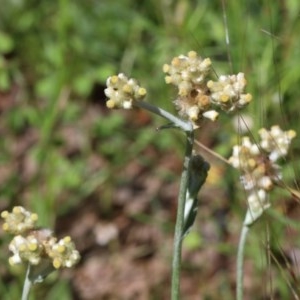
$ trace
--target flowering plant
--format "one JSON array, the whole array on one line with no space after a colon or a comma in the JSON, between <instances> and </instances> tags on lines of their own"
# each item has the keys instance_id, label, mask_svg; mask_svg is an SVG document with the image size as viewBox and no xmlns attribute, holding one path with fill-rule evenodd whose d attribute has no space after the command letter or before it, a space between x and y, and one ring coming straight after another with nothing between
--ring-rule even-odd
<instances>
[{"instance_id":1,"label":"flowering plant","mask_svg":"<svg viewBox=\"0 0 300 300\"><path fill-rule=\"evenodd\" d=\"M50 273L54 270L64 267L71 268L79 261L80 257L79 253L75 248L74 244L69 236L63 238L58 240L53 234L52 230L44 228L37 227L38 215L27 210L21 206L15 206L12 210L12 212L4 211L0 215L4 219L3 230L14 235L12 240L9 245L9 250L13 253L9 260L10 265L15 265L24 263L28 265L27 273L24 285L22 299L23 300L28 298L30 287L32 283L41 282Z\"/></svg>"}]
</instances>

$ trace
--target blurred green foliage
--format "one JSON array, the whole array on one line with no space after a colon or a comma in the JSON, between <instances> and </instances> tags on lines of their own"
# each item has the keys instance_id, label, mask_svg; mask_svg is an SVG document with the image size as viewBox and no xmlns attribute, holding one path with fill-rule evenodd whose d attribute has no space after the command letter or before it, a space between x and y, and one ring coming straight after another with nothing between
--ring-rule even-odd
<instances>
[{"instance_id":1,"label":"blurred green foliage","mask_svg":"<svg viewBox=\"0 0 300 300\"><path fill-rule=\"evenodd\" d=\"M194 49L203 57L210 56L218 73L244 72L248 81L248 91L253 94L253 102L246 111L253 121L253 134L260 127L278 123L285 128L299 129L299 110L296 105L300 95L298 84L300 80L300 55L299 22L300 4L299 0L274 1L225 1L225 11L221 1L165 0L136 1L132 0L72 1L0 0L0 108L1 112L0 129L1 138L0 143L0 210L20 204L38 213L43 226L53 226L58 216L66 214L87 197L98 197L101 188L101 200L109 211L110 198L117 180L117 175L128 162L139 157L150 144L161 151L171 151L180 154L183 146L181 136L174 133L161 133L158 139L154 128L162 124L161 120L147 118L143 129L137 121L128 127L128 121L139 117L138 113L107 112L104 105L103 90L107 76L119 72L123 72L138 79L148 90L148 101L173 111L174 89L165 86L162 71L162 65L178 55ZM233 132L232 116L220 118L220 129L210 141L219 153L229 156L230 145L236 141L237 133ZM6 275L0 287L1 299L18 299L22 283ZM68 285L63 281L57 281L44 299L72 299ZM288 179L299 178L299 168L295 168L293 173L287 172ZM0 256L1 266L7 266L7 251ZM6 238L1 235L1 248L7 248ZM192 248L203 242L189 239ZM231 42L227 45L224 37L227 29ZM300 146L299 138L294 147L296 153ZM227 188L231 199L238 197ZM231 175L224 185L232 183ZM298 162L299 157L294 157L291 162ZM151 161L143 160L144 164L151 165ZM226 10L227 23L223 23ZM238 205L234 200L231 205Z\"/></svg>"}]
</instances>

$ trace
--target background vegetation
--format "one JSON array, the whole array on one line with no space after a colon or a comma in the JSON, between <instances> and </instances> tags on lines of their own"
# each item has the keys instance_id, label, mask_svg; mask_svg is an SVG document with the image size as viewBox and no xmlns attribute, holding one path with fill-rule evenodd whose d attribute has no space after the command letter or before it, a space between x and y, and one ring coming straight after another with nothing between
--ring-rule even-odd
<instances>
[{"instance_id":1,"label":"background vegetation","mask_svg":"<svg viewBox=\"0 0 300 300\"><path fill-rule=\"evenodd\" d=\"M257 128L279 124L284 128L299 131L300 65L300 4L298 0L271 1L224 1L224 7L221 1L165 0L136 1L132 0L70 1L0 0L0 135L0 211L19 204L39 214L41 226L54 227L58 235L71 235L83 257L77 268L54 274L42 285L36 286L31 299L169 299L170 266L173 228L183 145L181 135L174 131L154 131L163 121L140 111L106 111L103 90L107 76L120 72L136 78L148 89L148 101L171 110L174 91L163 82L162 65L176 56L195 49L201 56L212 58L217 74L244 72L248 81L248 91L253 94L253 101L240 119L240 126L245 119L255 139ZM239 186L237 173L211 156L206 155L212 167L206 187L202 192L197 223L185 243L182 288L184 299L234 299L236 249L240 227L246 209L245 195ZM245 294L251 299L292 299L292 287L297 290L299 249L299 205L287 191L277 189L272 196L273 207L249 239L245 267ZM198 140L227 158L231 152L231 146L239 140L240 132L234 126L234 116L220 119L217 124L208 124L197 132ZM8 265L8 237L1 232L0 237L0 291L1 299L20 299L24 269L11 269ZM284 172L285 181L296 188L299 175L299 138L293 143L293 150ZM226 43L226 31L231 41Z\"/></svg>"}]
</instances>

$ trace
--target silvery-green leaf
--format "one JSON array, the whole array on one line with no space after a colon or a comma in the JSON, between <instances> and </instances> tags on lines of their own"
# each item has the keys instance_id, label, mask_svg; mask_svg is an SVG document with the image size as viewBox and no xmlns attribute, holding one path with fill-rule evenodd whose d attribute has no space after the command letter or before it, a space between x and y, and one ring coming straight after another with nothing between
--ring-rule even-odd
<instances>
[{"instance_id":1,"label":"silvery-green leaf","mask_svg":"<svg viewBox=\"0 0 300 300\"><path fill-rule=\"evenodd\" d=\"M183 237L188 233L194 222L197 214L198 204L198 200L197 196L199 191L201 187L204 183L207 177L207 174L210 167L208 163L199 155L193 155L190 161L190 165L188 177L188 186L186 196L185 208L184 219L184 226Z\"/></svg>"}]
</instances>

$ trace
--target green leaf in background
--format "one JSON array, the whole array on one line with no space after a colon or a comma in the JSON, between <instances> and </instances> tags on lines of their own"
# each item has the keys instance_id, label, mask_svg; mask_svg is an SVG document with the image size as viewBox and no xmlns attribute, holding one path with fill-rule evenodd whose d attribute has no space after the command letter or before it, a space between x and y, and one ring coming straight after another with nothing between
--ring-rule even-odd
<instances>
[{"instance_id":1,"label":"green leaf in background","mask_svg":"<svg viewBox=\"0 0 300 300\"><path fill-rule=\"evenodd\" d=\"M3 53L7 53L13 50L14 44L13 38L8 34L5 33L0 30L0 54Z\"/></svg>"}]
</instances>

